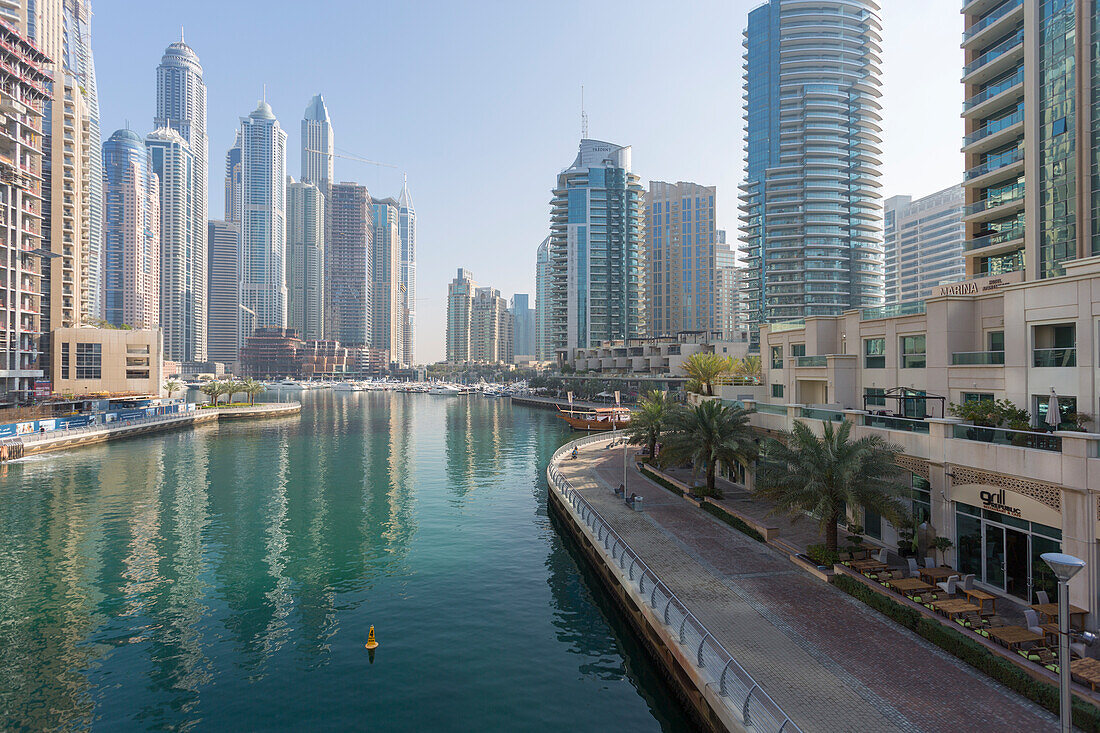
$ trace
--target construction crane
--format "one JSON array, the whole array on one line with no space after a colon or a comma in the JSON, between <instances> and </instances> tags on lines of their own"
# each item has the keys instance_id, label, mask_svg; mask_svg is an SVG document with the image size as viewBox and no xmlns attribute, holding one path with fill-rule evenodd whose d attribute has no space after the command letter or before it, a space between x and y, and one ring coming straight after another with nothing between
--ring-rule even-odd
<instances>
[{"instance_id":1,"label":"construction crane","mask_svg":"<svg viewBox=\"0 0 1100 733\"><path fill-rule=\"evenodd\" d=\"M400 167L395 165L376 161L353 155L334 152L332 152L333 157L345 159L377 166L391 168L401 170ZM306 148L304 152L319 154L329 154L319 150L310 148Z\"/></svg>"}]
</instances>

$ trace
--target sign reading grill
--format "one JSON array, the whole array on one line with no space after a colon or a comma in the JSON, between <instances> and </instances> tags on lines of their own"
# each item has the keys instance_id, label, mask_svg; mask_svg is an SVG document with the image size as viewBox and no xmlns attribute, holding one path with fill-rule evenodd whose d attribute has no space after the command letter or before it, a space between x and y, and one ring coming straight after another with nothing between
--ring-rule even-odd
<instances>
[{"instance_id":1,"label":"sign reading grill","mask_svg":"<svg viewBox=\"0 0 1100 733\"><path fill-rule=\"evenodd\" d=\"M983 490L978 494L981 500L984 508L996 512L1016 517L1022 517L1022 513L1020 509L1006 504L1007 495L1005 490L1003 489L996 492Z\"/></svg>"}]
</instances>

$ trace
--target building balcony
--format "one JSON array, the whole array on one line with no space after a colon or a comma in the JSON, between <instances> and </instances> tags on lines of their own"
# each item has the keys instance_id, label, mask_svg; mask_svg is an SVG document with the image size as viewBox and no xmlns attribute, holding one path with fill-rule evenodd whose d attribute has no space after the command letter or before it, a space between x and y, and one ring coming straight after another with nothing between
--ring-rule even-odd
<instances>
[{"instance_id":1,"label":"building balcony","mask_svg":"<svg viewBox=\"0 0 1100 733\"><path fill-rule=\"evenodd\" d=\"M986 427L966 424L955 424L952 438L1034 449L1052 452L1062 452L1062 441L1061 437L1047 433Z\"/></svg>"},{"instance_id":2,"label":"building balcony","mask_svg":"<svg viewBox=\"0 0 1100 733\"><path fill-rule=\"evenodd\" d=\"M985 200L976 202L967 206L964 210L963 222L976 223L990 221L1008 216L1022 209L1024 205L1024 194L1022 190L1012 198L1000 200Z\"/></svg>"},{"instance_id":3,"label":"building balcony","mask_svg":"<svg viewBox=\"0 0 1100 733\"><path fill-rule=\"evenodd\" d=\"M979 84L994 78L1007 70L1014 64L1020 61L1023 56L1023 29L1021 28L1018 32L1004 41L964 66L962 82L966 84Z\"/></svg>"},{"instance_id":4,"label":"building balcony","mask_svg":"<svg viewBox=\"0 0 1100 733\"><path fill-rule=\"evenodd\" d=\"M962 152L967 153L979 154L1000 147L1023 134L1023 115L1022 110L1018 110L1012 114L1004 118L990 122L964 137Z\"/></svg>"},{"instance_id":5,"label":"building balcony","mask_svg":"<svg viewBox=\"0 0 1100 733\"><path fill-rule=\"evenodd\" d=\"M968 252L989 249L991 251L982 253L988 255L1003 251L1009 251L1016 248L1022 244L1024 235L1023 225L964 241L964 251ZM992 250L995 246L996 251Z\"/></svg>"},{"instance_id":6,"label":"building balcony","mask_svg":"<svg viewBox=\"0 0 1100 733\"><path fill-rule=\"evenodd\" d=\"M1023 20L1023 0L1006 0L1006 1L964 30L962 44L964 48L979 46L990 41L1010 27L1014 23Z\"/></svg>"},{"instance_id":7,"label":"building balcony","mask_svg":"<svg viewBox=\"0 0 1100 733\"><path fill-rule=\"evenodd\" d=\"M1067 368L1076 366L1076 348L1044 348L1042 349L1033 349L1033 367L1040 368L1054 367L1055 368Z\"/></svg>"},{"instance_id":8,"label":"building balcony","mask_svg":"<svg viewBox=\"0 0 1100 733\"><path fill-rule=\"evenodd\" d=\"M964 177L965 183L969 188L981 188L988 187L1000 181L1020 174L1024 167L1024 156L1023 147L1014 150L1011 154L1002 156L993 161L989 161L967 170Z\"/></svg>"},{"instance_id":9,"label":"building balcony","mask_svg":"<svg viewBox=\"0 0 1100 733\"><path fill-rule=\"evenodd\" d=\"M1024 91L1023 87L1024 75L1022 66L1014 75L995 85L988 87L966 99L963 106L963 116L971 119L989 117L1000 108L1014 106L1022 99Z\"/></svg>"}]
</instances>

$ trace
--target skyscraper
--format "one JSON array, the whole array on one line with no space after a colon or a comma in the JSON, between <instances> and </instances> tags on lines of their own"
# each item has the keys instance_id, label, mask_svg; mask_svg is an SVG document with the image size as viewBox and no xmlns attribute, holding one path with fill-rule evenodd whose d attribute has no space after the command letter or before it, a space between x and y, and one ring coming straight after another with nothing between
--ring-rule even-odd
<instances>
[{"instance_id":1,"label":"skyscraper","mask_svg":"<svg viewBox=\"0 0 1100 733\"><path fill-rule=\"evenodd\" d=\"M631 172L631 148L583 138L576 159L568 169L559 174L551 203L549 330L551 338L550 349L565 347L584 347L604 340L642 337L646 333L645 300L643 192L638 175Z\"/></svg>"},{"instance_id":2,"label":"skyscraper","mask_svg":"<svg viewBox=\"0 0 1100 733\"><path fill-rule=\"evenodd\" d=\"M922 299L928 296L933 287L963 279L965 275L963 248L965 227L962 221L963 203L963 188L957 185L914 201L910 196L893 196L884 201L885 301L887 305Z\"/></svg>"},{"instance_id":3,"label":"skyscraper","mask_svg":"<svg viewBox=\"0 0 1100 733\"><path fill-rule=\"evenodd\" d=\"M513 354L516 360L521 356L533 359L535 352L535 312L530 306L528 294L517 293L513 295L510 308L512 329L512 346Z\"/></svg>"},{"instance_id":4,"label":"skyscraper","mask_svg":"<svg viewBox=\"0 0 1100 733\"><path fill-rule=\"evenodd\" d=\"M194 231L192 213L194 208L192 179L194 175L195 157L186 141L174 130L162 127L146 136L146 144L151 153L152 169L159 178L161 243L160 250L160 324L163 330L164 357L173 361L192 362L206 361L206 254L203 246L201 260L193 239Z\"/></svg>"},{"instance_id":5,"label":"skyscraper","mask_svg":"<svg viewBox=\"0 0 1100 733\"><path fill-rule=\"evenodd\" d=\"M536 281L535 326L534 338L535 344L535 358L540 361L546 361L553 358L552 337L549 328L549 297L551 282L549 251L550 237L546 237L537 248L536 257Z\"/></svg>"},{"instance_id":6,"label":"skyscraper","mask_svg":"<svg viewBox=\"0 0 1100 733\"><path fill-rule=\"evenodd\" d=\"M322 95L318 94L312 98L305 111L301 125L301 180L315 184L322 192L327 192L328 187L333 181L334 159L334 135L327 109Z\"/></svg>"},{"instance_id":7,"label":"skyscraper","mask_svg":"<svg viewBox=\"0 0 1100 733\"><path fill-rule=\"evenodd\" d=\"M454 364L466 363L471 360L471 309L476 286L471 273L463 268L458 268L456 276L448 287L446 342L446 362Z\"/></svg>"},{"instance_id":8,"label":"skyscraper","mask_svg":"<svg viewBox=\"0 0 1100 733\"><path fill-rule=\"evenodd\" d=\"M404 304L405 312L402 330L403 336L403 359L407 364L415 363L416 292L417 254L417 243L416 239L417 225L416 213L409 192L406 178L398 201L399 219L399 233L401 241L401 284L404 289Z\"/></svg>"},{"instance_id":9,"label":"skyscraper","mask_svg":"<svg viewBox=\"0 0 1100 733\"><path fill-rule=\"evenodd\" d=\"M241 177L241 241L240 252L241 344L258 326L286 328L287 321L285 192L286 188L286 137L267 102L262 100L250 115L241 119Z\"/></svg>"},{"instance_id":10,"label":"skyscraper","mask_svg":"<svg viewBox=\"0 0 1100 733\"><path fill-rule=\"evenodd\" d=\"M91 11L88 0L37 0L22 6L28 36L51 61L48 71L54 81L50 88L51 98L45 109L43 128L43 244L53 255L43 269L40 329L45 333L56 328L77 326L88 317L99 317L93 310L98 299L90 292L101 287L98 275L99 237L101 233L93 230L102 212L92 213L92 201L101 205L101 150L98 141L98 103L95 97L94 65L92 61L89 22ZM49 365L49 338L41 341L43 368Z\"/></svg>"},{"instance_id":11,"label":"skyscraper","mask_svg":"<svg viewBox=\"0 0 1100 733\"><path fill-rule=\"evenodd\" d=\"M288 324L304 339L321 340L324 336L325 197L317 186L309 182L295 182L288 176L287 195L287 260Z\"/></svg>"},{"instance_id":12,"label":"skyscraper","mask_svg":"<svg viewBox=\"0 0 1100 733\"><path fill-rule=\"evenodd\" d=\"M499 290L489 287L477 287L470 308L469 339L469 361L485 363L511 362L514 357L512 349L512 323L506 300L500 294Z\"/></svg>"},{"instance_id":13,"label":"skyscraper","mask_svg":"<svg viewBox=\"0 0 1100 733\"><path fill-rule=\"evenodd\" d=\"M208 228L208 359L228 365L235 365L239 357L239 328L238 323L240 315L239 289L240 283L238 260L240 240L238 222L210 221Z\"/></svg>"},{"instance_id":14,"label":"skyscraper","mask_svg":"<svg viewBox=\"0 0 1100 733\"><path fill-rule=\"evenodd\" d=\"M721 331L723 338L730 339L739 338L744 330L743 317L741 310L741 288L743 268L738 267L734 250L727 242L725 230L716 230L715 260L716 271L715 280L715 298L716 320L714 330Z\"/></svg>"},{"instance_id":15,"label":"skyscraper","mask_svg":"<svg viewBox=\"0 0 1100 733\"><path fill-rule=\"evenodd\" d=\"M374 231L371 197L366 187L353 183L341 183L330 186L327 214L329 238L326 242L325 313L325 337L350 346L372 346L373 330L372 268Z\"/></svg>"},{"instance_id":16,"label":"skyscraper","mask_svg":"<svg viewBox=\"0 0 1100 733\"><path fill-rule=\"evenodd\" d=\"M190 229L189 250L184 256L189 260L189 273L187 307L194 311L186 317L195 324L194 343L188 348L195 361L206 361L207 275L208 181L207 92L203 77L203 70L196 54L184 41L181 33L181 40L167 46L157 71L156 114L154 125L158 128L171 128L186 142L192 156L192 172L190 180L184 183L190 190L190 210L187 214ZM170 337L166 330L165 343L167 349Z\"/></svg>"},{"instance_id":17,"label":"skyscraper","mask_svg":"<svg viewBox=\"0 0 1100 733\"><path fill-rule=\"evenodd\" d=\"M682 182L673 184L652 180L646 196L647 323L651 336L674 334L681 331L711 331L720 328L716 319L716 258L715 187Z\"/></svg>"},{"instance_id":18,"label":"skyscraper","mask_svg":"<svg viewBox=\"0 0 1100 733\"><path fill-rule=\"evenodd\" d=\"M1100 29L1095 2L1071 1L1018 0L999 3L967 3L964 9L963 67L965 136L963 140L966 242L964 246L967 277L997 276L1003 281L1042 279L1062 275L1064 262L1100 254L1100 166L1097 161L1100 133L1096 101L1100 96L1100 60L1097 56Z\"/></svg>"},{"instance_id":19,"label":"skyscraper","mask_svg":"<svg viewBox=\"0 0 1100 733\"><path fill-rule=\"evenodd\" d=\"M741 188L741 247L748 272L745 287L752 323L783 321L817 315L837 315L845 310L882 303L882 276L879 123L881 25L877 0L821 0L810 13L796 0L773 0L749 12L745 41L746 176Z\"/></svg>"},{"instance_id":20,"label":"skyscraper","mask_svg":"<svg viewBox=\"0 0 1100 733\"><path fill-rule=\"evenodd\" d=\"M373 303L372 324L373 328L372 345L377 348L389 350L392 361L398 364L406 363L403 351L404 342L402 330L403 326L405 295L401 280L401 246L399 212L399 204L391 198L373 200L372 210L374 230L372 246L373 255L371 268Z\"/></svg>"},{"instance_id":21,"label":"skyscraper","mask_svg":"<svg viewBox=\"0 0 1100 733\"><path fill-rule=\"evenodd\" d=\"M104 194L103 243L104 321L117 326L125 325L140 329L152 328L160 324L160 179L154 171L151 151L139 135L129 130L117 130L103 145Z\"/></svg>"},{"instance_id":22,"label":"skyscraper","mask_svg":"<svg viewBox=\"0 0 1100 733\"><path fill-rule=\"evenodd\" d=\"M236 138L234 143L227 152L225 167L225 194L224 199L225 213L225 221L230 222L241 223L241 191L242 185L241 134L239 128L236 133Z\"/></svg>"},{"instance_id":23,"label":"skyscraper","mask_svg":"<svg viewBox=\"0 0 1100 733\"><path fill-rule=\"evenodd\" d=\"M45 375L39 360L39 315L42 304L40 250L50 245L41 237L42 215L42 154L40 148L43 111L50 99L50 60L23 36L7 25L0 24L0 84L5 104L0 105L0 127L8 132L0 140L0 258L5 268L0 284L0 301L4 302L0 316L0 398L11 405L25 402L33 395L34 381Z\"/></svg>"}]
</instances>

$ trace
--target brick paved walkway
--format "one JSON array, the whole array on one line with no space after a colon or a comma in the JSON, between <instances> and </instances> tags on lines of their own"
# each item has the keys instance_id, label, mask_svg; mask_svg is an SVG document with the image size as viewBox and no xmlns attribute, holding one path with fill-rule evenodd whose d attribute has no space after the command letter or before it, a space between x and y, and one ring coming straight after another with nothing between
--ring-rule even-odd
<instances>
[{"instance_id":1,"label":"brick paved walkway","mask_svg":"<svg viewBox=\"0 0 1100 733\"><path fill-rule=\"evenodd\" d=\"M578 461L564 460L560 467L569 479L676 593L804 731L1028 731L1057 730L1057 721L1049 713L996 683L836 589L795 568L783 554L736 531L637 473L630 461L629 490L644 496L645 513L629 510L610 490L622 481L622 450L606 450L604 442L582 449Z\"/></svg>"}]
</instances>

